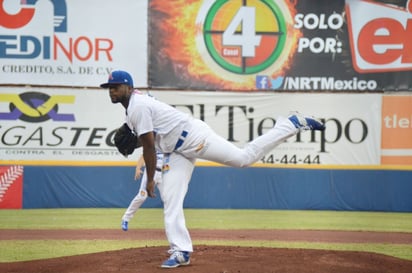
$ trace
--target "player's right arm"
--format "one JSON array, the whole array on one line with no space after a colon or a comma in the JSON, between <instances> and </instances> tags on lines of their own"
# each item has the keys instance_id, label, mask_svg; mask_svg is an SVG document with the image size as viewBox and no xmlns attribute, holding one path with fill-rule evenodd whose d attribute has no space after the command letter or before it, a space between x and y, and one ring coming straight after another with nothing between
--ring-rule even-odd
<instances>
[{"instance_id":1,"label":"player's right arm","mask_svg":"<svg viewBox=\"0 0 412 273\"><path fill-rule=\"evenodd\" d=\"M142 173L142 169L145 164L144 158L143 155L138 159L135 172L135 180L137 180L141 177Z\"/></svg>"},{"instance_id":2,"label":"player's right arm","mask_svg":"<svg viewBox=\"0 0 412 273\"><path fill-rule=\"evenodd\" d=\"M154 176L156 169L156 165L157 157L156 159L155 141L154 134L153 132L149 132L139 136L143 149L143 156L146 168L147 178L147 185L146 189L149 197L155 197L154 191L155 187Z\"/></svg>"}]
</instances>

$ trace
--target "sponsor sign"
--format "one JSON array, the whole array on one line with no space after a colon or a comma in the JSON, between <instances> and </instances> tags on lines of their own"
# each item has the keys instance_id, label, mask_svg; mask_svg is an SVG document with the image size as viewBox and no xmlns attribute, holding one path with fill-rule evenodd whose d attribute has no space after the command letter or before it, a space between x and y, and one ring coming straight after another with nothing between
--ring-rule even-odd
<instances>
[{"instance_id":1,"label":"sponsor sign","mask_svg":"<svg viewBox=\"0 0 412 273\"><path fill-rule=\"evenodd\" d=\"M346 94L314 94L310 95L294 94L252 93L225 93L203 92L194 93L180 92L152 92L156 97L173 105L179 109L207 122L218 134L240 147L246 144L272 127L279 116L287 116L291 110L299 110L299 112L313 114L323 119L328 128L323 132L303 132L285 142L262 158L258 163L265 164L279 164L290 165L301 164L374 165L380 165L380 124L381 96L377 94L358 94L354 95Z\"/></svg>"},{"instance_id":2,"label":"sponsor sign","mask_svg":"<svg viewBox=\"0 0 412 273\"><path fill-rule=\"evenodd\" d=\"M0 133L1 137L0 156L5 163L12 161L22 161L26 163L41 162L48 163L69 162L123 161L123 157L118 153L113 143L113 135L116 129L121 125L124 118L124 111L121 106L112 104L107 93L99 89L76 91L70 89L36 88L12 88L1 88L0 97Z\"/></svg>"},{"instance_id":3,"label":"sponsor sign","mask_svg":"<svg viewBox=\"0 0 412 273\"><path fill-rule=\"evenodd\" d=\"M382 152L381 161L384 165L388 164L389 165L395 164L400 165L412 165L412 96L383 96L382 117Z\"/></svg>"},{"instance_id":4,"label":"sponsor sign","mask_svg":"<svg viewBox=\"0 0 412 273\"><path fill-rule=\"evenodd\" d=\"M18 209L22 208L23 176L23 166L0 166L0 208L5 209Z\"/></svg>"},{"instance_id":5,"label":"sponsor sign","mask_svg":"<svg viewBox=\"0 0 412 273\"><path fill-rule=\"evenodd\" d=\"M0 0L0 84L20 84L78 86L98 86L102 78L108 76L110 71L117 68L125 69L133 74L136 86L147 86L146 72L147 68L147 2L127 0L109 1L92 0L86 1L77 0L72 1L62 0L42 1L32 0L22 1ZM115 14L116 20L112 19Z\"/></svg>"},{"instance_id":6,"label":"sponsor sign","mask_svg":"<svg viewBox=\"0 0 412 273\"><path fill-rule=\"evenodd\" d=\"M327 128L325 132L304 132L288 140L258 162L264 164L367 164L379 164L380 156L380 116L381 96L377 94L370 95L311 94L236 93L220 92L172 92L152 91L151 95L207 123L220 135L240 148L274 126L278 116L287 116L291 110L298 110L303 113L313 114L325 120ZM86 89L80 92L62 88L58 89L46 88L0 88L0 163L5 164L13 160L27 164L95 164L99 165L114 164L134 164L141 153L141 149L136 150L134 154L126 159L118 153L113 143L113 133L124 121L124 108L119 104L112 104L107 94L99 90Z\"/></svg>"},{"instance_id":7,"label":"sponsor sign","mask_svg":"<svg viewBox=\"0 0 412 273\"><path fill-rule=\"evenodd\" d=\"M377 1L363 0L346 0L346 9L350 33L350 39L353 64L355 69L360 73L375 72L385 72L405 70L412 70L412 42L409 38L412 33L412 2L408 1L407 6L402 7L391 5L385 5Z\"/></svg>"},{"instance_id":8,"label":"sponsor sign","mask_svg":"<svg viewBox=\"0 0 412 273\"><path fill-rule=\"evenodd\" d=\"M338 1L319 0L313 1L266 0L256 1L237 1L207 0L194 3L188 7L186 1L169 1L151 0L149 6L151 14L150 29L153 39L149 39L150 46L149 71L149 86L156 88L174 88L219 90L258 91L355 91L410 90L412 85L410 74L412 70L408 37L412 34L410 24L410 4L398 6L377 1L358 0ZM375 72L389 72L384 75Z\"/></svg>"}]
</instances>

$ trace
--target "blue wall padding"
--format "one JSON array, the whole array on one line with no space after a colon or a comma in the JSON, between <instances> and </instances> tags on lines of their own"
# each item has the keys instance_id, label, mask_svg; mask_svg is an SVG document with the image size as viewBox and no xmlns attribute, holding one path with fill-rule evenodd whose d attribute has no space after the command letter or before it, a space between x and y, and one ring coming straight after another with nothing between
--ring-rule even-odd
<instances>
[{"instance_id":1,"label":"blue wall padding","mask_svg":"<svg viewBox=\"0 0 412 273\"><path fill-rule=\"evenodd\" d=\"M140 185L140 181L134 181L134 168L128 167L62 167L58 166L48 167L25 167L23 191L23 208L70 208L93 207L126 207L135 195L136 195ZM161 206L161 200L158 198L149 200L143 205L151 207Z\"/></svg>"},{"instance_id":2,"label":"blue wall padding","mask_svg":"<svg viewBox=\"0 0 412 273\"><path fill-rule=\"evenodd\" d=\"M256 209L330 210L387 211L412 212L412 171L390 170L346 170L263 168L196 167L192 179L185 202L185 208L223 208ZM133 180L134 172L134 167L95 167L27 166L24 173L23 208L67 208L90 207L126 207L136 194L140 184ZM162 207L161 199L158 197L154 199L149 198L142 207Z\"/></svg>"},{"instance_id":3,"label":"blue wall padding","mask_svg":"<svg viewBox=\"0 0 412 273\"><path fill-rule=\"evenodd\" d=\"M187 207L202 207L206 204L207 208L248 208L271 209L304 209L327 210L357 210L380 211L412 211L412 171L362 170L321 170L254 168L242 169L219 168L196 168L186 200Z\"/></svg>"}]
</instances>

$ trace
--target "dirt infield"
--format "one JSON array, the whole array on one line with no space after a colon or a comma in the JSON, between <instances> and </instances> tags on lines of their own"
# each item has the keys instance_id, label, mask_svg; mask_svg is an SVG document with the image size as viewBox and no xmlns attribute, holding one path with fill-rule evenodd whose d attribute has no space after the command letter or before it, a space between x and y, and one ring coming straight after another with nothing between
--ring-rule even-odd
<instances>
[{"instance_id":1,"label":"dirt infield","mask_svg":"<svg viewBox=\"0 0 412 273\"><path fill-rule=\"evenodd\" d=\"M59 258L23 262L5 263L0 263L0 273L69 273L152 272L163 272L172 271L176 272L213 273L276 273L303 273L307 272L320 273L382 273L386 272L407 273L412 272L412 262L384 255L364 252L319 250L240 247L195 245L190 265L173 269L162 269L158 266L167 256L167 247L156 247L136 248ZM232 230L228 231L192 230L191 234L194 240L263 240L352 243L390 243L412 244L412 233L360 232L330 231L301 231L279 230ZM37 240L41 239L98 240L103 239L112 240L166 239L162 230L132 230L125 232L114 230L1 230L0 240Z\"/></svg>"},{"instance_id":2,"label":"dirt infield","mask_svg":"<svg viewBox=\"0 0 412 273\"><path fill-rule=\"evenodd\" d=\"M323 230L254 230L213 230L191 229L190 234L194 240L232 240L236 241L247 240L288 241L313 242L350 243L377 243L400 244L412 244L412 233L396 232L331 231ZM107 229L77 230L26 230L22 229L16 230L11 230L3 229L0 233L0 240L104 240L166 240L165 234L163 229L132 229L126 232L119 230Z\"/></svg>"}]
</instances>

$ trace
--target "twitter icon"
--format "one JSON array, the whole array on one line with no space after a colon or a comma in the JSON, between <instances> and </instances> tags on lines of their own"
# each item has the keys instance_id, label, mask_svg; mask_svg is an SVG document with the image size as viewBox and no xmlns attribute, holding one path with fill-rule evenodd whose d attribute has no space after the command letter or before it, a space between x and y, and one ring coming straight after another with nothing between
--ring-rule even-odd
<instances>
[{"instance_id":1,"label":"twitter icon","mask_svg":"<svg viewBox=\"0 0 412 273\"><path fill-rule=\"evenodd\" d=\"M284 77L280 76L274 79L271 79L271 89L277 89L281 87L283 83L284 79Z\"/></svg>"}]
</instances>

